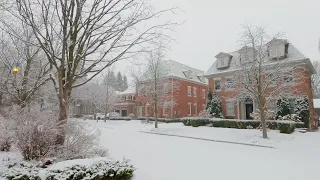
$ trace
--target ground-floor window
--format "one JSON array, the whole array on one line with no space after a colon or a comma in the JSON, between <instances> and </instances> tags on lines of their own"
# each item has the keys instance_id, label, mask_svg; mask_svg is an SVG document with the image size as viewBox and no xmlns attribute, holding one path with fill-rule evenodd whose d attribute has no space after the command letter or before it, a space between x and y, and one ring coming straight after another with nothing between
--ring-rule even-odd
<instances>
[{"instance_id":1,"label":"ground-floor window","mask_svg":"<svg viewBox=\"0 0 320 180\"><path fill-rule=\"evenodd\" d=\"M163 110L163 115L168 115L169 113L169 108L168 107L164 107Z\"/></svg>"},{"instance_id":2,"label":"ground-floor window","mask_svg":"<svg viewBox=\"0 0 320 180\"><path fill-rule=\"evenodd\" d=\"M188 115L191 115L192 114L191 110L192 112L191 107L191 103L189 103L188 106Z\"/></svg>"},{"instance_id":3,"label":"ground-floor window","mask_svg":"<svg viewBox=\"0 0 320 180\"><path fill-rule=\"evenodd\" d=\"M227 116L234 116L234 102L227 102L226 105L226 112Z\"/></svg>"},{"instance_id":4,"label":"ground-floor window","mask_svg":"<svg viewBox=\"0 0 320 180\"><path fill-rule=\"evenodd\" d=\"M194 104L194 115L197 115L197 104Z\"/></svg>"}]
</instances>

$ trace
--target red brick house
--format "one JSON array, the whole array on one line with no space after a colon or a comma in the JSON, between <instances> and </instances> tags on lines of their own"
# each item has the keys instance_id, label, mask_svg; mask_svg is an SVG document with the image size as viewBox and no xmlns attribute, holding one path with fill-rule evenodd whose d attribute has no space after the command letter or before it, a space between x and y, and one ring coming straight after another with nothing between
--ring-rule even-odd
<instances>
[{"instance_id":1,"label":"red brick house","mask_svg":"<svg viewBox=\"0 0 320 180\"><path fill-rule=\"evenodd\" d=\"M134 116L135 112L135 100L136 100L135 96L136 94L135 89L131 88L129 88L125 91L121 92L117 92L117 100L114 106L114 111L119 113L121 117L125 117L130 115L133 114Z\"/></svg>"},{"instance_id":2,"label":"red brick house","mask_svg":"<svg viewBox=\"0 0 320 180\"><path fill-rule=\"evenodd\" d=\"M175 61L170 60L165 62L167 71L163 85L163 89L164 95L162 99L161 106L158 111L158 117L165 118L171 118L185 117L198 116L201 111L205 108L206 102L206 98L208 90L207 80L203 76L204 72L200 70L192 68L186 65L179 63ZM139 117L154 116L154 104L150 103L146 99L142 94L141 91L147 91L145 90L149 86L142 81L137 86L138 91L136 101L136 115ZM143 89L142 87L147 87Z\"/></svg>"},{"instance_id":3,"label":"red brick house","mask_svg":"<svg viewBox=\"0 0 320 180\"><path fill-rule=\"evenodd\" d=\"M251 119L250 114L258 108L255 99L246 96L244 92L237 91L239 87L233 78L234 78L235 74L240 71L235 64L239 64L246 58L242 52L244 48L239 50L234 52L226 53L222 52L215 56L216 59L205 75L208 80L209 88L216 92L222 101L222 110L225 117L232 119ZM278 72L280 75L274 83L274 87L270 86L270 91L265 92L270 92L279 85L286 84L287 90L289 90L291 98L293 99L299 96L306 96L309 100L311 121L314 119L313 97L311 83L311 75L315 73L315 70L309 58L303 55L299 50L286 40L280 39L267 43L265 49L268 54L264 62L263 66L267 68L271 64L282 62L286 62L286 66ZM271 94L264 94L268 98L267 110L275 110L277 98L277 96L282 92L280 91L271 98ZM268 72L265 73L265 78L268 78ZM254 87L254 82L250 84ZM313 122L312 125L316 125Z\"/></svg>"}]
</instances>

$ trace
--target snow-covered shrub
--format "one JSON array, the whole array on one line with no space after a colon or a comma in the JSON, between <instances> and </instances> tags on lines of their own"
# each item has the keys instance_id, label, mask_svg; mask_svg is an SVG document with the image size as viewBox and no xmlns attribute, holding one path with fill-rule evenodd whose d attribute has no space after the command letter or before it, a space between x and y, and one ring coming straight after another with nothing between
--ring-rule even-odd
<instances>
[{"instance_id":1,"label":"snow-covered shrub","mask_svg":"<svg viewBox=\"0 0 320 180\"><path fill-rule=\"evenodd\" d=\"M295 128L295 125L292 123L280 123L278 128L279 128L280 133L290 134L294 132Z\"/></svg>"},{"instance_id":2,"label":"snow-covered shrub","mask_svg":"<svg viewBox=\"0 0 320 180\"><path fill-rule=\"evenodd\" d=\"M241 120L221 119L205 119L207 118L202 119L198 118L199 119L184 119L182 123L186 126L190 126L197 127L201 126L214 127L225 128L246 129L255 129L260 127L261 123L261 121L255 120ZM268 128L271 129L276 130L280 130L280 126L282 130L282 132L293 132L292 130L292 126L298 128L300 127L304 124L300 122L289 121L279 120L267 120L266 123ZM289 130L286 129L289 128Z\"/></svg>"},{"instance_id":3,"label":"snow-covered shrub","mask_svg":"<svg viewBox=\"0 0 320 180\"><path fill-rule=\"evenodd\" d=\"M282 117L287 115L290 114L291 114L291 108L292 110L291 104L289 100L290 99L288 99L284 97L280 97L277 102L276 104L277 106L276 119L279 119L280 115Z\"/></svg>"},{"instance_id":4,"label":"snow-covered shrub","mask_svg":"<svg viewBox=\"0 0 320 180\"><path fill-rule=\"evenodd\" d=\"M114 161L102 160L92 163L88 162L90 165L82 164L77 164L77 160L74 160L75 164L71 166L66 166L63 164L64 162L60 162L60 164L53 165L54 167L49 169L48 173L46 173L46 180L67 179L93 179L114 180L129 180L133 177L134 167L129 164L127 160L122 161L124 162ZM61 165L61 168L55 168Z\"/></svg>"},{"instance_id":5,"label":"snow-covered shrub","mask_svg":"<svg viewBox=\"0 0 320 180\"><path fill-rule=\"evenodd\" d=\"M305 97L299 97L295 99L294 108L294 112L302 119L300 120L304 122L306 128L309 128L310 120L310 108L308 99L305 95Z\"/></svg>"},{"instance_id":6,"label":"snow-covered shrub","mask_svg":"<svg viewBox=\"0 0 320 180\"><path fill-rule=\"evenodd\" d=\"M58 128L57 119L57 115L48 110L40 110L39 108L23 109L17 106L13 106L5 112L5 116L8 120L13 122L14 126L13 131L14 129L15 142L17 146L25 160L39 159L45 157L50 154L50 153L54 147L56 138L58 134Z\"/></svg>"},{"instance_id":7,"label":"snow-covered shrub","mask_svg":"<svg viewBox=\"0 0 320 180\"><path fill-rule=\"evenodd\" d=\"M107 156L108 154L107 150L101 147L100 147L99 143L100 139L100 131L94 127L82 122L77 121L73 121L69 120L65 127L65 141L64 146L60 147L58 153L57 151L55 156L59 159L64 160L79 159L95 157L97 156L102 157Z\"/></svg>"},{"instance_id":8,"label":"snow-covered shrub","mask_svg":"<svg viewBox=\"0 0 320 180\"><path fill-rule=\"evenodd\" d=\"M25 162L17 163L10 165L8 170L2 177L6 178L10 180L46 180L69 179L93 179L116 180L130 180L133 175L134 167L126 160L121 162L117 161L112 161L108 159L81 159L79 160L72 160L60 162L49 166L44 168L41 165L42 163L33 164Z\"/></svg>"},{"instance_id":9,"label":"snow-covered shrub","mask_svg":"<svg viewBox=\"0 0 320 180\"><path fill-rule=\"evenodd\" d=\"M212 114L211 116L210 111L206 110L204 110L200 112L199 115L201 117L208 118L212 117Z\"/></svg>"},{"instance_id":10,"label":"snow-covered shrub","mask_svg":"<svg viewBox=\"0 0 320 180\"><path fill-rule=\"evenodd\" d=\"M13 126L13 122L0 116L0 151L10 151L14 136Z\"/></svg>"},{"instance_id":11,"label":"snow-covered shrub","mask_svg":"<svg viewBox=\"0 0 320 180\"><path fill-rule=\"evenodd\" d=\"M210 113L213 114L214 117L217 118L223 118L222 109L221 100L216 92L214 92L212 96L211 107L211 109Z\"/></svg>"},{"instance_id":12,"label":"snow-covered shrub","mask_svg":"<svg viewBox=\"0 0 320 180\"><path fill-rule=\"evenodd\" d=\"M297 122L301 122L301 117L297 114L290 114L283 116L284 117L281 116L280 115L278 120L285 120Z\"/></svg>"},{"instance_id":13,"label":"snow-covered shrub","mask_svg":"<svg viewBox=\"0 0 320 180\"><path fill-rule=\"evenodd\" d=\"M250 117L252 117L254 121L255 120L260 120L260 111L261 110L257 109L254 111L256 112L250 113ZM265 113L265 119L268 120L272 120L274 119L273 115L274 117L274 112L272 111L266 110Z\"/></svg>"}]
</instances>

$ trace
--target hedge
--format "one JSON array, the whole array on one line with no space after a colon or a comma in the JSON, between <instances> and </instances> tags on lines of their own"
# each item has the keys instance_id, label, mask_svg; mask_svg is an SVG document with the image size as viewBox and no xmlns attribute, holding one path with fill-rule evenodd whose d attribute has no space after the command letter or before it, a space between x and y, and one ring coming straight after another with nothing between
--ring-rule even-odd
<instances>
[{"instance_id":1,"label":"hedge","mask_svg":"<svg viewBox=\"0 0 320 180\"><path fill-rule=\"evenodd\" d=\"M181 123L184 121L181 119L172 119L162 118L158 118L157 120L158 122L167 123ZM138 120L144 120L155 121L155 118L153 117L139 117Z\"/></svg>"},{"instance_id":2,"label":"hedge","mask_svg":"<svg viewBox=\"0 0 320 180\"><path fill-rule=\"evenodd\" d=\"M182 123L186 126L191 126L196 127L203 126L216 127L225 128L246 129L249 127L255 128L259 127L261 123L260 121L252 120L229 120L225 119L217 120L209 119L203 118L205 119L184 119ZM303 123L294 122L288 121L267 121L267 125L269 129L278 130L282 133L284 133L291 134L297 126L297 128L303 127Z\"/></svg>"},{"instance_id":3,"label":"hedge","mask_svg":"<svg viewBox=\"0 0 320 180\"><path fill-rule=\"evenodd\" d=\"M134 169L133 166L128 164L128 161L118 162L120 161L101 160L93 162L89 160L82 161L82 163L76 164L77 160L73 160L66 162L61 162L54 164L50 167L46 168L42 168L36 165L25 162L17 163L9 168L8 172L7 172L2 176L9 180L50 180L67 179L71 180L84 179L107 180L130 180L133 176Z\"/></svg>"}]
</instances>

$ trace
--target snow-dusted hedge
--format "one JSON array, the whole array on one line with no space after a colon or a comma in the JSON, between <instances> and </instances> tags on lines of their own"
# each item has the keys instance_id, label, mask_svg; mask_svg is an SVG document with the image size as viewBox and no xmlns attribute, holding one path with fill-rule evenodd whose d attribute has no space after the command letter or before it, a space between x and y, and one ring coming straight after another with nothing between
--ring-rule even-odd
<instances>
[{"instance_id":1,"label":"snow-dusted hedge","mask_svg":"<svg viewBox=\"0 0 320 180\"><path fill-rule=\"evenodd\" d=\"M182 119L172 119L162 118L158 118L158 122L169 123L176 123L183 122ZM155 118L153 117L139 117L138 120L147 120L147 119L151 121L155 121Z\"/></svg>"},{"instance_id":2,"label":"snow-dusted hedge","mask_svg":"<svg viewBox=\"0 0 320 180\"><path fill-rule=\"evenodd\" d=\"M191 126L195 127L202 126L214 127L229 128L244 129L253 128L257 128L260 126L261 122L256 120L239 120L219 119L211 119L207 118L197 119L192 118L188 119L184 119L182 123L186 126ZM290 134L294 131L295 127L303 127L303 123L291 121L275 121L271 120L266 122L269 129L278 130L282 133L286 133Z\"/></svg>"},{"instance_id":3,"label":"snow-dusted hedge","mask_svg":"<svg viewBox=\"0 0 320 180\"><path fill-rule=\"evenodd\" d=\"M104 158L98 158L94 159L90 159L72 160L60 162L52 165L47 168L42 168L42 166L37 165L24 162L15 164L10 167L8 171L2 177L12 180L24 180L28 179L33 180L42 180L79 179L86 179L121 180L129 180L133 177L134 167L126 160L121 162L117 161L112 161L108 159Z\"/></svg>"},{"instance_id":4,"label":"snow-dusted hedge","mask_svg":"<svg viewBox=\"0 0 320 180\"><path fill-rule=\"evenodd\" d=\"M113 117L109 119L111 120L123 120L130 121L132 118L129 116L125 117Z\"/></svg>"}]
</instances>

